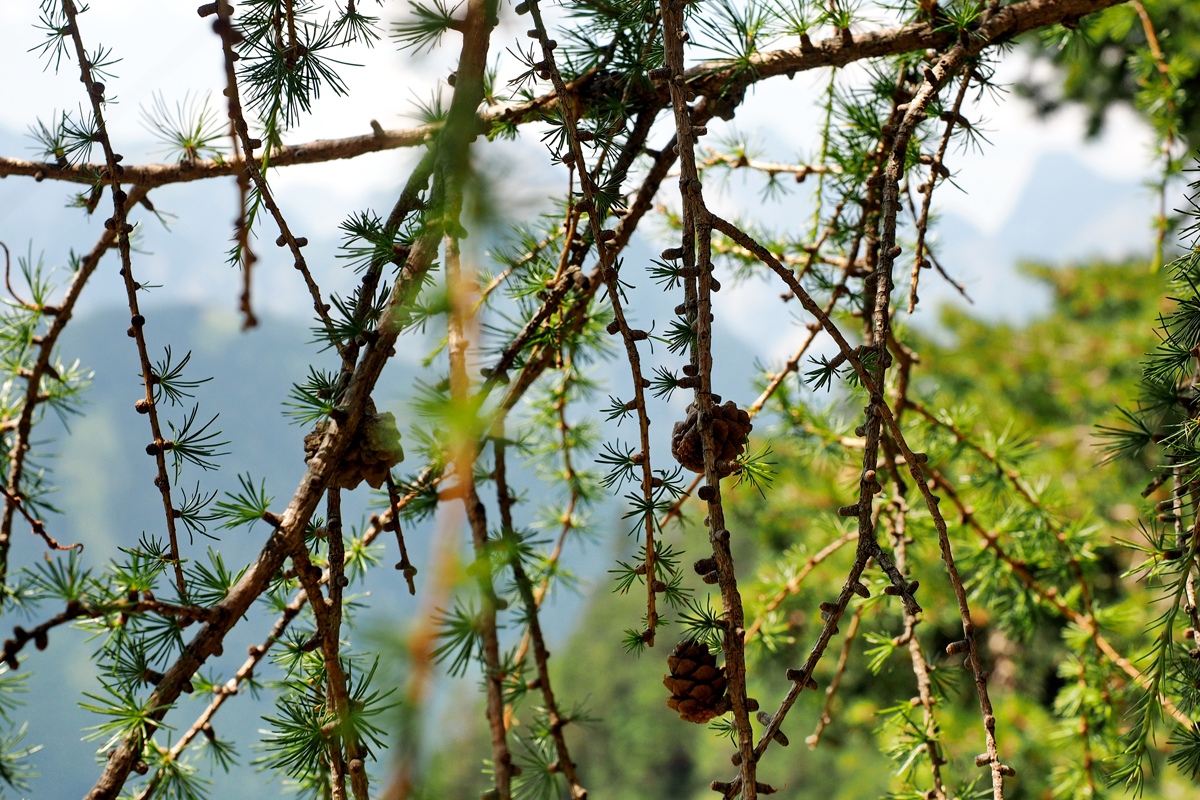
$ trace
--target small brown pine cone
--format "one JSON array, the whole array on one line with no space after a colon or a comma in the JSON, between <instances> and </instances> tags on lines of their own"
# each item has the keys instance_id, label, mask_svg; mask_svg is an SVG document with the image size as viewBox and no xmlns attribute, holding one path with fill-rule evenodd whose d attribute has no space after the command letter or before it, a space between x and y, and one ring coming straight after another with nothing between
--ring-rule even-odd
<instances>
[{"instance_id":1,"label":"small brown pine cone","mask_svg":"<svg viewBox=\"0 0 1200 800\"><path fill-rule=\"evenodd\" d=\"M354 435L338 466L331 483L332 487L353 490L364 480L373 488L377 489L382 486L391 467L403 461L403 452L394 415L389 412L378 414L372 401L368 401L364 414ZM305 438L305 462L309 462L319 449L328 425L328 421L321 421Z\"/></svg>"},{"instance_id":2,"label":"small brown pine cone","mask_svg":"<svg viewBox=\"0 0 1200 800\"><path fill-rule=\"evenodd\" d=\"M663 683L673 694L667 701L670 708L679 712L682 720L703 724L728 711L730 704L726 692L725 668L716 666L715 659L705 644L690 639L679 643L667 661L671 674L664 677Z\"/></svg>"},{"instance_id":3,"label":"small brown pine cone","mask_svg":"<svg viewBox=\"0 0 1200 800\"><path fill-rule=\"evenodd\" d=\"M680 464L690 471L699 473L703 471L703 456L701 440L697 426L698 414L694 404L689 404L686 411L686 418L682 421L675 423L672 434L672 454Z\"/></svg>"},{"instance_id":4,"label":"small brown pine cone","mask_svg":"<svg viewBox=\"0 0 1200 800\"><path fill-rule=\"evenodd\" d=\"M715 455L718 462L732 462L743 453L746 440L753 427L748 412L739 409L732 400L713 407L713 420L711 428L715 449ZM680 464L690 471L700 473L704 471L702 444L698 421L698 413L695 404L689 404L685 419L675 424L672 435L672 454ZM718 477L726 477L733 469L727 466L724 470L719 468Z\"/></svg>"}]
</instances>

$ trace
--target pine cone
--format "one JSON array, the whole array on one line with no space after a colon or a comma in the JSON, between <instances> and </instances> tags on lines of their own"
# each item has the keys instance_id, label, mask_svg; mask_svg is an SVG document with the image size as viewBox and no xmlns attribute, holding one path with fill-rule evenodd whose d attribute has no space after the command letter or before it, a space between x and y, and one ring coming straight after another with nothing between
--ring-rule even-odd
<instances>
[{"instance_id":1,"label":"pine cone","mask_svg":"<svg viewBox=\"0 0 1200 800\"><path fill-rule=\"evenodd\" d=\"M713 417L712 430L718 464L716 477L725 477L734 471L730 463L743 453L746 439L753 427L748 412L739 409L731 399L722 405L715 405L712 410ZM681 465L694 472L700 473L704 472L703 451L698 421L698 412L694 403L688 406L686 419L675 424L672 435L672 454Z\"/></svg>"},{"instance_id":2,"label":"pine cone","mask_svg":"<svg viewBox=\"0 0 1200 800\"><path fill-rule=\"evenodd\" d=\"M378 414L372 401L368 401L363 417L349 445L337 467L330 485L334 488L355 489L364 479L373 488L377 489L382 486L391 467L403 460L403 452L394 415L389 412ZM309 462L318 450L328 426L328 421L321 421L305 438L305 462Z\"/></svg>"},{"instance_id":3,"label":"pine cone","mask_svg":"<svg viewBox=\"0 0 1200 800\"><path fill-rule=\"evenodd\" d=\"M682 720L703 724L727 712L731 706L726 691L725 667L716 667L715 657L710 653L707 645L691 640L686 640L679 643L667 661L671 674L664 677L663 683L673 694L668 700L668 707L679 712Z\"/></svg>"}]
</instances>

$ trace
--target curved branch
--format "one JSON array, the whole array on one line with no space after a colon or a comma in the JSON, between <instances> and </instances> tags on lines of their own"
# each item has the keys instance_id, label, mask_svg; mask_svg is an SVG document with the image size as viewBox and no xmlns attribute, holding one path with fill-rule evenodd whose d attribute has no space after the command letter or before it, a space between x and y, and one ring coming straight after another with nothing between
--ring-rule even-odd
<instances>
[{"instance_id":1,"label":"curved branch","mask_svg":"<svg viewBox=\"0 0 1200 800\"><path fill-rule=\"evenodd\" d=\"M804 46L773 50L752 56L748 65L713 61L686 70L686 84L699 95L714 97L727 95L729 87L740 80L742 88L772 77L827 67L840 67L860 60L928 49L943 50L954 42L958 34L924 23L854 34L852 39L838 35ZM282 147L269 156L272 167L319 163L356 157L364 154L427 144L441 128L440 123L393 130L378 128L376 133ZM1001 37L1010 38L1034 29L1102 10L1126 0L1028 0L1002 8L994 20ZM240 158L231 161L203 160L190 163L129 165L124 168L123 181L149 187L237 174L244 166ZM29 160L0 157L0 177L13 175L96 184L104 164L59 165ZM526 102L493 106L477 114L483 131L498 122L521 124L540 118L542 111L554 105L558 94L552 91ZM583 108L599 97L602 88L595 72L565 84L569 92L577 95ZM665 108L670 104L667 84L659 81L653 93L628 98L635 106Z\"/></svg>"}]
</instances>

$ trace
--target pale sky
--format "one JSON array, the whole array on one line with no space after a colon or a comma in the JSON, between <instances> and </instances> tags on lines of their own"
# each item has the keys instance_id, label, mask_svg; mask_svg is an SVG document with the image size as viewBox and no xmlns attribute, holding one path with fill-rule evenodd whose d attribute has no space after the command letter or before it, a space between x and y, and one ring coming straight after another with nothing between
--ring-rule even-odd
<instances>
[{"instance_id":1,"label":"pale sky","mask_svg":"<svg viewBox=\"0 0 1200 800\"><path fill-rule=\"evenodd\" d=\"M962 192L946 187L937 194L936 206L967 219L983 233L993 233L1009 215L1041 155L1065 152L1107 178L1138 180L1151 175L1151 134L1129 109L1115 109L1103 136L1094 141L1083 141L1083 113L1069 108L1045 122L1034 118L1027 104L1011 98L1002 102L986 101L970 118L984 117L984 129L993 144L982 153L958 153L949 161ZM128 162L161 159L140 120L139 106L148 105L157 89L171 105L188 93L212 92L212 103L221 111L224 75L219 45L208 21L196 16L196 2L150 2L134 0L100 0L80 21L88 48L102 42L122 58L108 92L120 102L109 104L109 132ZM351 91L347 98L325 93L315 105L315 112L286 137L289 143L367 133L373 118L389 129L413 124L403 116L412 109L414 98L426 98L448 73L452 57L447 51L419 58L400 52L386 38L371 49L359 47L341 57L365 66L341 68ZM0 128L23 133L37 116L47 120L54 110L75 109L84 98L72 64L57 75L26 49L37 45L43 34L35 30L36 2L0 2L0 28L4 33L0 56L0 75L13 76L0 87ZM337 162L277 173L273 179L283 200L285 215L332 230L348 211L365 206L368 196L395 192L413 155L399 152L390 157ZM819 129L818 95L828 79L825 72L799 74L793 82L781 77L760 83L747 99L735 123L738 131L755 133L778 148L767 155L783 161L813 150ZM523 164L536 165L544 153L532 135L505 152L527 193L538 194L555 176L546 168L531 183ZM495 38L494 54L521 40L524 27L509 9ZM1026 68L1019 52L999 67L1000 82L1018 79ZM380 9L369 3L365 7L390 23L405 14L402 3L387 3ZM304 202L287 204L289 197L304 196ZM9 154L33 158L32 150Z\"/></svg>"}]
</instances>

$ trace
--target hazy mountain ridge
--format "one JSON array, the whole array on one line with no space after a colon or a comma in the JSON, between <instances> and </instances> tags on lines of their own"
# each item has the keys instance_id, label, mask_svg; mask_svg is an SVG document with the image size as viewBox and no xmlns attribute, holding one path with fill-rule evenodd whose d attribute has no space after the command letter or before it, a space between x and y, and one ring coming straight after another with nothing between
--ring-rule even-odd
<instances>
[{"instance_id":1,"label":"hazy mountain ridge","mask_svg":"<svg viewBox=\"0 0 1200 800\"><path fill-rule=\"evenodd\" d=\"M191 349L190 376L215 378L197 389L202 415L221 414L218 424L233 443L218 476L186 471L182 486L191 489L199 478L207 490L235 489L238 473L251 473L283 504L302 475L302 429L288 425L278 412L292 382L301 380L314 359L332 360L308 344L311 301L287 261L267 240L257 243L265 257L255 277L255 292L263 310L260 327L243 334L233 311L240 286L237 272L225 264L227 224L233 213L232 179L154 190L156 207L178 215L168 231L147 214L137 269L139 281L164 284L144 297L152 357L158 358L169 343L177 360ZM96 373L83 416L72 420L69 434L50 418L38 436L58 439L38 448L61 454L50 462L61 490L55 499L65 513L46 522L57 539L86 543L85 562L95 567L162 524L151 460L143 454L149 427L132 405L141 393L136 351L124 332L129 322L115 260L109 255L92 281L59 349L65 361L78 360ZM963 219L946 214L939 225L938 252L945 267L966 282L977 315L1023 322L1049 306L1046 289L1024 278L1015 267L1020 259L1058 261L1147 251L1153 201L1138 184L1102 179L1065 154L1044 157L1011 216L987 236ZM97 720L73 705L79 691L97 691L83 634L57 630L53 651L30 654L29 742L53 744L37 757L43 777L34 782L33 797L78 797L94 781L93 744L79 741L79 729ZM714 338L718 392L748 403L754 360L793 351L803 332L795 318L796 304L781 304L774 284L755 282L729 287L716 297L720 335ZM46 251L47 263L63 263L68 248L85 251L99 234L103 217L68 208L46 207L45 190L69 198L73 187L39 185L37 203L28 202L33 187L25 180L0 181L0 237L17 253ZM584 551L574 546L567 559L586 578L605 578L611 547L622 553L633 545L619 531L619 508L613 503L598 513L609 535ZM415 340L387 370L375 395L378 406L405 416L399 400L409 394L425 344ZM639 285L634 305L642 313L666 315L675 302L639 274L656 250L639 237L625 255L626 268ZM221 713L220 734L237 740L244 764L268 703L239 698ZM354 284L354 274L334 271L338 219L309 233L313 261L322 265L321 284L344 289ZM369 585L375 618L404 619L415 607L385 568ZM260 525L252 531L225 532L214 545L231 565L241 566L255 554L267 532ZM235 628L220 668L231 674L248 644L260 641L268 621L254 618ZM666 438L687 401L679 392L671 403L656 401L651 406L656 452L666 459ZM243 797L277 796L279 785L262 786L245 765L220 782L216 791ZM582 602L566 596L548 612L551 637L566 637ZM596 367L609 392L620 397L629 383L628 366L619 358ZM41 545L18 524L13 560L24 565L42 557ZM927 306L958 297L939 277L925 274L922 295ZM755 183L732 184L729 200L742 208L762 208ZM417 529L408 536L415 562L425 565L429 530ZM28 142L0 131L0 152L23 152ZM185 727L202 706L186 701L170 720ZM606 440L630 438L629 425L603 428ZM647 362L678 366L660 344ZM361 494L348 501L348 519L357 520L365 502ZM516 487L536 486L528 472L516 473ZM166 415L177 422L187 409L173 408ZM189 552L200 554L207 543L200 539Z\"/></svg>"}]
</instances>

